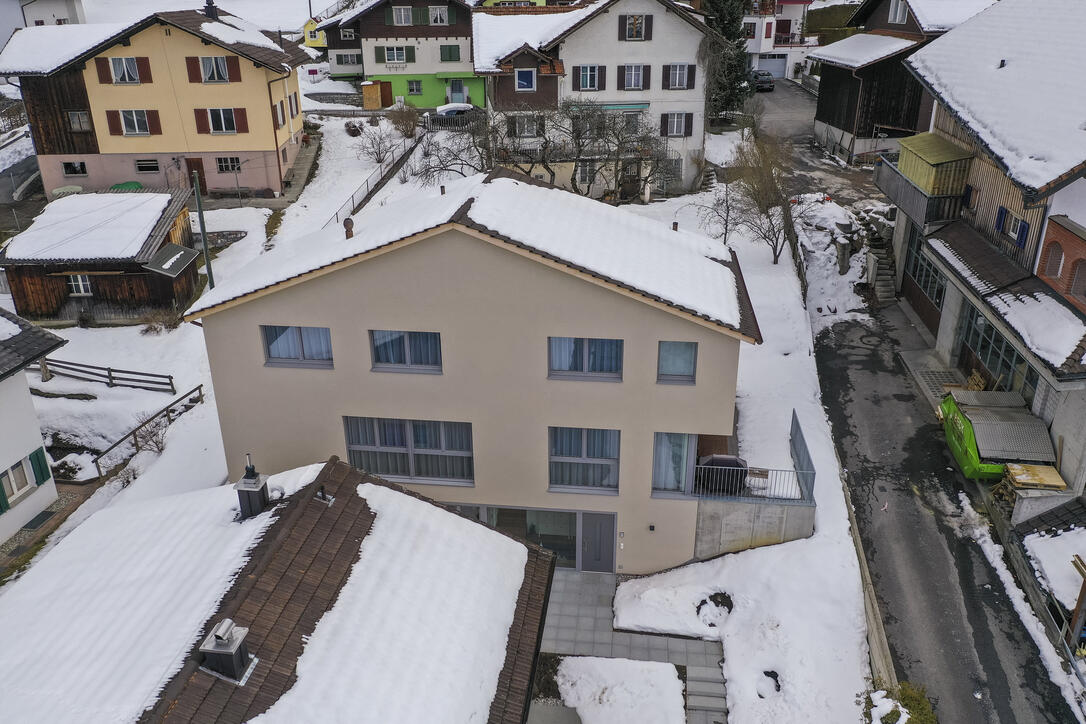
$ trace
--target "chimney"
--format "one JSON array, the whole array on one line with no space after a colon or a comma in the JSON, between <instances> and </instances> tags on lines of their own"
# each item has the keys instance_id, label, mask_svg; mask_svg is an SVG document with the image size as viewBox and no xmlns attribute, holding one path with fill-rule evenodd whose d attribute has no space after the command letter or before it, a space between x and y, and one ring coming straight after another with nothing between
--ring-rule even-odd
<instances>
[{"instance_id":1,"label":"chimney","mask_svg":"<svg viewBox=\"0 0 1086 724\"><path fill-rule=\"evenodd\" d=\"M672 230L674 231L678 231L679 224L677 221L673 221L672 226Z\"/></svg>"},{"instance_id":2,"label":"chimney","mask_svg":"<svg viewBox=\"0 0 1086 724\"><path fill-rule=\"evenodd\" d=\"M1004 68L1006 65L1006 59L1001 59L999 62L999 68Z\"/></svg>"},{"instance_id":3,"label":"chimney","mask_svg":"<svg viewBox=\"0 0 1086 724\"><path fill-rule=\"evenodd\" d=\"M212 20L219 20L218 9L214 4L214 0L206 0L206 4L204 8L204 13L206 17Z\"/></svg>"},{"instance_id":4,"label":"chimney","mask_svg":"<svg viewBox=\"0 0 1086 724\"><path fill-rule=\"evenodd\" d=\"M343 224L345 232L345 238L349 239L353 238L353 229L354 223L352 218L348 217L349 218L344 219Z\"/></svg>"},{"instance_id":5,"label":"chimney","mask_svg":"<svg viewBox=\"0 0 1086 724\"><path fill-rule=\"evenodd\" d=\"M445 195L446 191L446 187L443 185L441 185L440 188L440 195Z\"/></svg>"},{"instance_id":6,"label":"chimney","mask_svg":"<svg viewBox=\"0 0 1086 724\"><path fill-rule=\"evenodd\" d=\"M210 671L237 682L241 685L249 667L251 659L245 641L249 628L237 627L231 619L227 618L217 624L203 641L199 648L200 652L203 656L203 667Z\"/></svg>"},{"instance_id":7,"label":"chimney","mask_svg":"<svg viewBox=\"0 0 1086 724\"><path fill-rule=\"evenodd\" d=\"M269 506L269 496L267 484L267 476L258 474L252 463L251 454L246 454L246 465L244 477L236 483L234 487L238 495L241 513L241 521L263 513Z\"/></svg>"}]
</instances>

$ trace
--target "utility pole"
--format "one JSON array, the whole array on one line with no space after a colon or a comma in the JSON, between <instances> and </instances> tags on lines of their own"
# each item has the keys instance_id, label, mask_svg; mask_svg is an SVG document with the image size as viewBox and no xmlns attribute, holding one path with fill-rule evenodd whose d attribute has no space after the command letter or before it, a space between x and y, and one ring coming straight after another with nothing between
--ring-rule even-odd
<instances>
[{"instance_id":1,"label":"utility pole","mask_svg":"<svg viewBox=\"0 0 1086 724\"><path fill-rule=\"evenodd\" d=\"M209 289L213 289L215 285L212 269L209 247L209 242L202 206L199 173L194 169L192 174L193 180L193 187L195 195L198 217L203 247L203 253L208 280Z\"/></svg>"}]
</instances>

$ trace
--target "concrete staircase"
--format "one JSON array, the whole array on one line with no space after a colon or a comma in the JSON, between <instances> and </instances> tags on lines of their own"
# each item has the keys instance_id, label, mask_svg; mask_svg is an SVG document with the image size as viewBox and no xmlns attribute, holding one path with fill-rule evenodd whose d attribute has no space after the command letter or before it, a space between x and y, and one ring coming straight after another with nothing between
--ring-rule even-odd
<instances>
[{"instance_id":1,"label":"concrete staircase","mask_svg":"<svg viewBox=\"0 0 1086 724\"><path fill-rule=\"evenodd\" d=\"M687 666L687 724L727 724L726 692L721 667L703 667Z\"/></svg>"},{"instance_id":2,"label":"concrete staircase","mask_svg":"<svg viewBox=\"0 0 1086 724\"><path fill-rule=\"evenodd\" d=\"M719 170L714 164L707 164L703 174L699 191L708 191L713 189L720 181L719 175Z\"/></svg>"},{"instance_id":3,"label":"concrete staircase","mask_svg":"<svg viewBox=\"0 0 1086 724\"><path fill-rule=\"evenodd\" d=\"M875 295L880 304L892 304L896 299L895 283L896 279L896 266L891 245L878 228L869 222L864 221L863 228L868 240L869 260L874 260L876 267L873 284Z\"/></svg>"}]
</instances>

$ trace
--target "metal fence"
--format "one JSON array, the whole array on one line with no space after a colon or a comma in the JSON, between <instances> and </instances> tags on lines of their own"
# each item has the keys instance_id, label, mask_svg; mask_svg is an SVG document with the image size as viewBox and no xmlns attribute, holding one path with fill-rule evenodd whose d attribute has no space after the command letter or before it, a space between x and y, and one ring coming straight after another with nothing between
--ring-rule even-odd
<instances>
[{"instance_id":1,"label":"metal fence","mask_svg":"<svg viewBox=\"0 0 1086 724\"><path fill-rule=\"evenodd\" d=\"M816 469L813 463L797 413L793 408L790 433L790 451L800 485L803 490L803 499L814 502L814 483L816 475Z\"/></svg>"},{"instance_id":2,"label":"metal fence","mask_svg":"<svg viewBox=\"0 0 1086 724\"><path fill-rule=\"evenodd\" d=\"M707 466L694 466L694 495L703 498L717 498L763 500L785 500L803 502L808 500L799 472L792 470L772 469L751 467L747 468L739 468Z\"/></svg>"},{"instance_id":3,"label":"metal fence","mask_svg":"<svg viewBox=\"0 0 1086 724\"><path fill-rule=\"evenodd\" d=\"M423 131L419 130L415 139L404 138L399 148L373 171L340 207L335 214L322 225L322 229L341 222L353 214L355 210L377 186L385 175L389 172L404 155L410 152L418 141L418 135Z\"/></svg>"}]
</instances>

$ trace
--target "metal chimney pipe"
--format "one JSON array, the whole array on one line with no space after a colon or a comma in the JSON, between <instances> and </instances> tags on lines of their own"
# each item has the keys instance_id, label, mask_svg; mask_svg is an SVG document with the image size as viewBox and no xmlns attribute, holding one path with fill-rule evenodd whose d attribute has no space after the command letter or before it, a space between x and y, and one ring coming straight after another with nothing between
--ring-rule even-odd
<instances>
[{"instance_id":1,"label":"metal chimney pipe","mask_svg":"<svg viewBox=\"0 0 1086 724\"><path fill-rule=\"evenodd\" d=\"M345 238L349 240L349 239L353 238L353 227L354 223L352 218L348 217L343 222L344 229L345 233Z\"/></svg>"},{"instance_id":2,"label":"metal chimney pipe","mask_svg":"<svg viewBox=\"0 0 1086 724\"><path fill-rule=\"evenodd\" d=\"M672 230L674 231L678 231L678 229L679 225L677 221L672 222Z\"/></svg>"},{"instance_id":3,"label":"metal chimney pipe","mask_svg":"<svg viewBox=\"0 0 1086 724\"><path fill-rule=\"evenodd\" d=\"M204 8L204 13L206 17L212 20L219 20L218 9L214 4L214 0L206 0L206 4Z\"/></svg>"}]
</instances>

